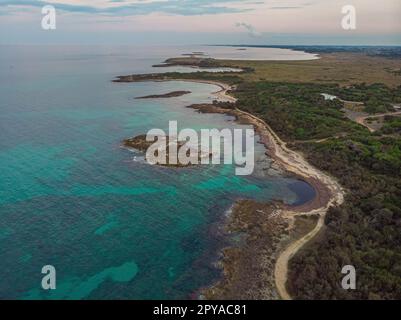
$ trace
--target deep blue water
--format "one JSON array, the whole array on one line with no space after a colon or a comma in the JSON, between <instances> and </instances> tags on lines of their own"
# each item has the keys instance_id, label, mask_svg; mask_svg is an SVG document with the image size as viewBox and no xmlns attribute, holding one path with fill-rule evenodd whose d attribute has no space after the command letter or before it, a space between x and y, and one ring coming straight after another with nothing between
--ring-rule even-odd
<instances>
[{"instance_id":1,"label":"deep blue water","mask_svg":"<svg viewBox=\"0 0 401 320\"><path fill-rule=\"evenodd\" d=\"M210 284L220 273L210 266L220 241L211 230L236 198L252 198L263 201L280 200L290 203L300 203L313 195L307 185L292 179L266 176L260 168L250 177L235 176L233 165L203 166L178 170L147 165L134 153L121 147L122 139L145 133L152 128L167 129L169 120L178 120L180 127L211 128L240 127L229 117L221 115L202 115L184 107L193 103L214 100L210 93L217 90L213 85L179 82L118 84L110 82L116 75L154 71L152 66L182 49L83 47L27 47L0 47L0 241L0 298L35 299L61 298L66 299L160 299L187 298L200 287ZM57 269L57 291L47 292L41 289L42 267L49 264ZM192 94L177 98L153 100L133 100L139 96L168 92L174 90L191 90ZM263 147L258 145L256 154L263 160ZM187 73L189 68L177 68Z\"/></svg>"}]
</instances>

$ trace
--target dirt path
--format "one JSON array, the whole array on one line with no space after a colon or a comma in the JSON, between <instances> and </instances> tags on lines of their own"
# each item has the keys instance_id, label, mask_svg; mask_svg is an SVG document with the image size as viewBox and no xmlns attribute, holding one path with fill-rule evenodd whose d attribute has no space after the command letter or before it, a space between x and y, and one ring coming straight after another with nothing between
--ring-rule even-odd
<instances>
[{"instance_id":1,"label":"dirt path","mask_svg":"<svg viewBox=\"0 0 401 320\"><path fill-rule=\"evenodd\" d=\"M288 273L288 265L291 258L306 244L317 235L324 226L324 222L326 214L329 208L334 205L341 205L344 201L344 191L340 184L332 177L322 172L308 163L302 155L286 147L286 145L265 121L249 113L236 108L236 112L241 116L246 118L255 128L261 138L261 141L269 151L269 155L285 170L305 179L307 181L313 179L320 184L320 188L315 186L318 200L313 208L307 206L300 210L280 209L279 214L289 219L293 223L295 216L310 215L318 215L319 219L314 229L304 236L288 245L279 255L276 261L274 274L277 291L282 299L288 300L292 299L286 288ZM222 91L218 92L219 97L235 102L237 100L226 93L232 88L227 85L219 83L218 85L222 87ZM328 189L329 197L322 193L322 188ZM215 82L211 82L205 81L204 83L216 84Z\"/></svg>"},{"instance_id":2,"label":"dirt path","mask_svg":"<svg viewBox=\"0 0 401 320\"><path fill-rule=\"evenodd\" d=\"M288 246L279 256L276 262L275 271L275 280L277 289L280 296L283 300L291 300L291 297L288 292L286 288L287 279L288 271L288 265L291 258L307 243L317 235L324 226L324 222L325 212L322 211L319 216L319 219L317 224L313 230L300 239L295 241Z\"/></svg>"},{"instance_id":3,"label":"dirt path","mask_svg":"<svg viewBox=\"0 0 401 320\"><path fill-rule=\"evenodd\" d=\"M344 200L344 192L342 188L335 179L312 166L299 154L287 148L286 143L281 140L266 122L251 114L240 110L237 111L247 116L254 120L253 124L257 127L263 141L271 150L275 159L284 169L297 175L307 180L312 178L320 182L323 186L329 190L331 198L323 200L323 204L312 210L306 207L303 211L281 210L280 214L292 220L294 216L307 215L319 215L319 219L315 228L305 236L289 245L277 258L274 272L276 285L278 292L282 299L291 299L286 287L289 260L308 242L317 235L324 225L324 218L329 208L333 205L341 205ZM315 190L318 192L317 197L319 197L319 190Z\"/></svg>"},{"instance_id":4,"label":"dirt path","mask_svg":"<svg viewBox=\"0 0 401 320\"><path fill-rule=\"evenodd\" d=\"M370 126L369 123L366 122L366 120L372 118L372 119L377 118L385 117L386 116L401 115L401 111L397 111L399 112L391 112L379 114L370 115L364 116L360 116L356 118L355 117L355 122L369 129L370 132L375 132L376 130L376 129Z\"/></svg>"}]
</instances>

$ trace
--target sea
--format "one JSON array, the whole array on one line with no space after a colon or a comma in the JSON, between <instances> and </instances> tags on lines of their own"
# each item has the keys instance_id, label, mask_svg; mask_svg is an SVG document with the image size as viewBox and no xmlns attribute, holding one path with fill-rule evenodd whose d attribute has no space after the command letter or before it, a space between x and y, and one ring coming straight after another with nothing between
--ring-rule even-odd
<instances>
[{"instance_id":1,"label":"sea","mask_svg":"<svg viewBox=\"0 0 401 320\"><path fill-rule=\"evenodd\" d=\"M234 165L205 165L178 169L148 165L140 153L122 147L122 140L144 133L153 128L168 129L169 120L176 120L180 128L204 129L243 128L227 115L201 114L185 106L195 103L207 103L215 99L212 93L220 89L214 85L179 81L131 83L125 84L111 82L118 75L175 71L195 72L200 70L188 67L152 68L168 58L196 52L216 58L258 60L300 60L317 58L310 54L283 49L194 46L158 47L120 46L0 46L0 299L195 299L199 289L211 285L222 276L216 265L221 248L231 242L221 230L234 202L239 199L252 199L263 202L280 201L290 204L301 204L313 198L314 190L304 182L277 174L271 174L270 163L261 144L255 143L257 169L249 176L236 176ZM56 290L44 290L42 286L42 268L48 265L54 266L56 273ZM139 100L135 97L164 93L185 89L193 93L181 97ZM214 68L209 71L217 72L234 70Z\"/></svg>"}]
</instances>

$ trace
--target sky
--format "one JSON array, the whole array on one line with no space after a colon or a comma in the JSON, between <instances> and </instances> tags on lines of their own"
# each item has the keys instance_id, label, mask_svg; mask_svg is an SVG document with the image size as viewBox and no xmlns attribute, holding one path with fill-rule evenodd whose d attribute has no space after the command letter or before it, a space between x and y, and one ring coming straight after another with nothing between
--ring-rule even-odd
<instances>
[{"instance_id":1,"label":"sky","mask_svg":"<svg viewBox=\"0 0 401 320\"><path fill-rule=\"evenodd\" d=\"M369 45L401 45L401 0L218 0L0 0L0 44L183 44L221 44L300 45L304 44ZM341 23L344 16L341 9L346 5L353 5L356 10L356 30L342 30ZM53 5L56 10L56 30L43 30L41 24L43 17L42 8L47 5Z\"/></svg>"}]
</instances>

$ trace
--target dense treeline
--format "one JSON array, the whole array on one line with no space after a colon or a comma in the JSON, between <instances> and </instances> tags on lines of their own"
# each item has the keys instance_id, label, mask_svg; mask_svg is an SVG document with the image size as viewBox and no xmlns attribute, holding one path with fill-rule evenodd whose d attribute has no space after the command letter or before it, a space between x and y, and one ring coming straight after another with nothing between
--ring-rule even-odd
<instances>
[{"instance_id":1,"label":"dense treeline","mask_svg":"<svg viewBox=\"0 0 401 320\"><path fill-rule=\"evenodd\" d=\"M234 74L226 73L211 72L201 71L203 72L187 73L173 72L159 73L143 74L139 74L120 76L113 80L113 82L138 82L147 81L170 80L180 79L203 80L212 80L221 81L230 84L239 83L243 81L238 75L246 72L231 72Z\"/></svg>"},{"instance_id":2,"label":"dense treeline","mask_svg":"<svg viewBox=\"0 0 401 320\"><path fill-rule=\"evenodd\" d=\"M365 111L369 113L383 113L389 111L394 111L393 104L401 102L401 86L394 88L390 88L382 84L377 84L367 85L363 83L361 84L357 84L346 88L342 87L338 87L333 90L332 89L332 93L340 97L341 99L351 101L363 102L365 106Z\"/></svg>"},{"instance_id":3,"label":"dense treeline","mask_svg":"<svg viewBox=\"0 0 401 320\"><path fill-rule=\"evenodd\" d=\"M342 105L338 100L330 101L324 100L320 93L332 90L348 90L332 86L300 84L243 83L238 86L239 107L262 117L283 137L305 153L311 163L335 176L348 191L344 205L330 209L326 219L327 228L318 241L311 244L290 261L289 289L293 297L307 299L401 299L401 138L398 134L386 135L389 127L398 127L393 122L383 127L382 131L374 134L345 118L341 111ZM357 271L357 290L348 291L341 289L342 267L348 264L354 265ZM296 143L304 139L310 142Z\"/></svg>"},{"instance_id":4,"label":"dense treeline","mask_svg":"<svg viewBox=\"0 0 401 320\"><path fill-rule=\"evenodd\" d=\"M375 298L392 299L401 297L401 254L400 250L401 236L401 186L399 158L395 159L396 163L388 163L373 151L364 156L351 147L355 140L340 141L336 140L317 145L302 146L307 152L311 163L334 174L349 191L344 205L330 210L326 219L327 228L322 239L310 246L291 261L290 290L298 298L355 298L362 299ZM339 271L345 264L350 264L356 267L358 279L356 291L347 292L340 287L342 276ZM391 145L391 140L379 145L379 154ZM399 155L400 142L398 138L398 146L394 148Z\"/></svg>"},{"instance_id":5,"label":"dense treeline","mask_svg":"<svg viewBox=\"0 0 401 320\"><path fill-rule=\"evenodd\" d=\"M268 123L274 124L274 130L287 140L299 140L320 139L346 133L356 132L365 132L366 130L360 126L344 119L344 114L341 110L344 104L338 100L325 100L321 93L337 89L336 86L301 84L285 84L262 82L257 83L243 83L239 85L236 91L236 95L240 98L238 102L239 107L243 109L260 115L265 118Z\"/></svg>"},{"instance_id":6,"label":"dense treeline","mask_svg":"<svg viewBox=\"0 0 401 320\"><path fill-rule=\"evenodd\" d=\"M381 127L381 132L384 134L401 134L401 115L400 117L390 116L386 116L384 120L384 124L382 128Z\"/></svg>"}]
</instances>

